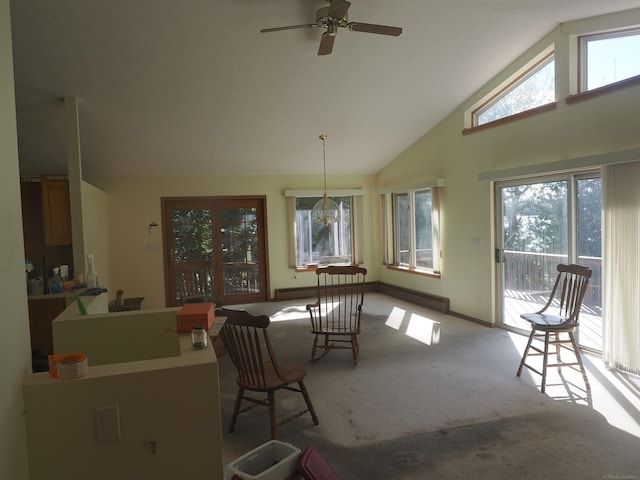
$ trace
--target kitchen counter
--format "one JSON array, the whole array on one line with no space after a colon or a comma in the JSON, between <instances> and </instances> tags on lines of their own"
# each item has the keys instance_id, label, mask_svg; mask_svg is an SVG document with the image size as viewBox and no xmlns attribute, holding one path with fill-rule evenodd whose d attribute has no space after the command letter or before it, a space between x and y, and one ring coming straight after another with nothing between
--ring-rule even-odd
<instances>
[{"instance_id":1,"label":"kitchen counter","mask_svg":"<svg viewBox=\"0 0 640 480\"><path fill-rule=\"evenodd\" d=\"M50 299L61 298L65 299L69 298L73 300L75 293L70 291L68 292L59 293L53 294L36 294L28 295L28 300L37 300Z\"/></svg>"},{"instance_id":2,"label":"kitchen counter","mask_svg":"<svg viewBox=\"0 0 640 480\"><path fill-rule=\"evenodd\" d=\"M67 292L52 294L40 294L28 295L29 322L32 352L37 352L38 357L47 356L54 353L53 346L52 322L69 307L75 303L75 291L69 291ZM87 305L92 304L96 296L82 296L83 302ZM106 294L102 294L105 298L103 302L106 306ZM77 290L81 293L84 289Z\"/></svg>"}]
</instances>

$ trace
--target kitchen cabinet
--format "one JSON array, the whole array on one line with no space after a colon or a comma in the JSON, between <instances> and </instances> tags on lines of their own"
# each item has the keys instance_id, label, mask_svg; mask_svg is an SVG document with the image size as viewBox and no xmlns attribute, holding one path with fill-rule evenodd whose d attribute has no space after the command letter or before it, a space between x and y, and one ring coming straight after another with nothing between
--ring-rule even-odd
<instances>
[{"instance_id":1,"label":"kitchen cabinet","mask_svg":"<svg viewBox=\"0 0 640 480\"><path fill-rule=\"evenodd\" d=\"M47 179L43 178L41 182L42 194L42 208L45 243L48 246L72 245L72 240L71 219L68 180L56 179Z\"/></svg>"},{"instance_id":2,"label":"kitchen cabinet","mask_svg":"<svg viewBox=\"0 0 640 480\"><path fill-rule=\"evenodd\" d=\"M42 280L45 273L49 279L53 274L52 267L68 264L70 273L73 274L73 247L72 243L61 245L49 245L45 240L45 221L43 211L43 193L42 180L50 182L44 188L47 192L56 191L53 195L48 195L47 205L56 212L60 209L55 207L56 199L68 197L68 188L67 177L21 177L21 195L23 230L25 257L31 261L35 269L35 275ZM68 207L63 209L63 214L58 213L58 215L70 217ZM47 272L43 272L45 256L48 267ZM53 179L58 181L53 188L49 188ZM59 222L64 225L66 221Z\"/></svg>"},{"instance_id":3,"label":"kitchen cabinet","mask_svg":"<svg viewBox=\"0 0 640 480\"><path fill-rule=\"evenodd\" d=\"M42 295L29 296L28 300L29 322L32 351L38 352L44 355L49 355L53 354L52 321L74 301L73 293L64 293L64 294Z\"/></svg>"}]
</instances>

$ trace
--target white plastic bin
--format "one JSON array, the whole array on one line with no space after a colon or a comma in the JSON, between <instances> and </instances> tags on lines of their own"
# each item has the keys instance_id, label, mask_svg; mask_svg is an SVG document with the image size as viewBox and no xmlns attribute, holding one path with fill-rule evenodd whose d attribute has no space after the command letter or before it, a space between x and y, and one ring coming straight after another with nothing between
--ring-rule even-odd
<instances>
[{"instance_id":1,"label":"white plastic bin","mask_svg":"<svg viewBox=\"0 0 640 480\"><path fill-rule=\"evenodd\" d=\"M272 440L254 449L228 464L225 473L225 480L230 480L234 474L238 475L242 480L285 480L289 478L296 478L297 472L297 463L301 452L300 449L290 444L276 440Z\"/></svg>"}]
</instances>

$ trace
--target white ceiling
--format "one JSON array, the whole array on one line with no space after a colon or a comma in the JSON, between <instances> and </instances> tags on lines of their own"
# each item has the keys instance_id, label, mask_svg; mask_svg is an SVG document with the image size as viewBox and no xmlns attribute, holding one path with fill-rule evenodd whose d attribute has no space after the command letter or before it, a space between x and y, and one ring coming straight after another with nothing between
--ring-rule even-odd
<instances>
[{"instance_id":1,"label":"white ceiling","mask_svg":"<svg viewBox=\"0 0 640 480\"><path fill-rule=\"evenodd\" d=\"M262 28L313 23L316 9L327 5L325 0L11 0L20 168L23 175L60 173L66 171L64 96L78 98L83 169L88 176L166 174L322 174L322 145L318 135L327 134L327 174L374 174L428 131L491 78L561 22L640 7L640 0L352 0L348 20L403 27L402 36L393 37L339 30L332 55L317 56L322 29L303 29L260 34Z\"/></svg>"}]
</instances>

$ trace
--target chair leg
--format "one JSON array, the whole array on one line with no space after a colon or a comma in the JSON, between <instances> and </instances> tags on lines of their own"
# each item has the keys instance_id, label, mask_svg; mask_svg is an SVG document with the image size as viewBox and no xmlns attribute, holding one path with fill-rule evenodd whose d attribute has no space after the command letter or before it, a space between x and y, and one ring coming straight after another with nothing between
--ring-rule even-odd
<instances>
[{"instance_id":1,"label":"chair leg","mask_svg":"<svg viewBox=\"0 0 640 480\"><path fill-rule=\"evenodd\" d=\"M303 381L300 381L298 384L301 392L303 396L308 409L312 417L314 424L317 425L319 424L319 421L312 403L305 385Z\"/></svg>"},{"instance_id":2,"label":"chair leg","mask_svg":"<svg viewBox=\"0 0 640 480\"><path fill-rule=\"evenodd\" d=\"M242 399L244 394L244 387L239 387L235 403L231 421L229 429L229 433L233 433L235 426L238 416Z\"/></svg>"},{"instance_id":3,"label":"chair leg","mask_svg":"<svg viewBox=\"0 0 640 480\"><path fill-rule=\"evenodd\" d=\"M541 393L545 393L546 383L546 379L548 359L549 340L550 332L545 332L544 344L543 365L542 374Z\"/></svg>"},{"instance_id":4,"label":"chair leg","mask_svg":"<svg viewBox=\"0 0 640 480\"><path fill-rule=\"evenodd\" d=\"M517 377L521 377L522 370L525 364L528 353L534 337L535 335L535 329L532 329L527 345L523 353L523 354L519 367L517 371Z\"/></svg>"},{"instance_id":5,"label":"chair leg","mask_svg":"<svg viewBox=\"0 0 640 480\"><path fill-rule=\"evenodd\" d=\"M351 346L353 355L354 363L355 364L357 364L358 360L359 352L359 346L358 342L357 337L356 335L351 335Z\"/></svg>"},{"instance_id":6,"label":"chair leg","mask_svg":"<svg viewBox=\"0 0 640 480\"><path fill-rule=\"evenodd\" d=\"M581 354L573 333L574 332L569 332L569 337L573 346L575 355L585 383L587 391L590 391L590 385L586 373L583 362L581 358Z\"/></svg>"},{"instance_id":7,"label":"chair leg","mask_svg":"<svg viewBox=\"0 0 640 480\"><path fill-rule=\"evenodd\" d=\"M275 398L274 391L268 391L268 398L270 417L271 437L272 441L276 439L276 430L277 426L275 412Z\"/></svg>"},{"instance_id":8,"label":"chair leg","mask_svg":"<svg viewBox=\"0 0 640 480\"><path fill-rule=\"evenodd\" d=\"M318 338L318 334L316 334L314 340L312 348L312 352L311 357L312 360L315 359L316 352L317 350Z\"/></svg>"},{"instance_id":9,"label":"chair leg","mask_svg":"<svg viewBox=\"0 0 640 480\"><path fill-rule=\"evenodd\" d=\"M329 350L329 334L322 334L324 338L324 343L318 346L319 335L321 334L316 334L313 345L312 350L311 360L313 361L318 360L325 356ZM316 353L319 348L323 351L320 355L316 356Z\"/></svg>"}]
</instances>

